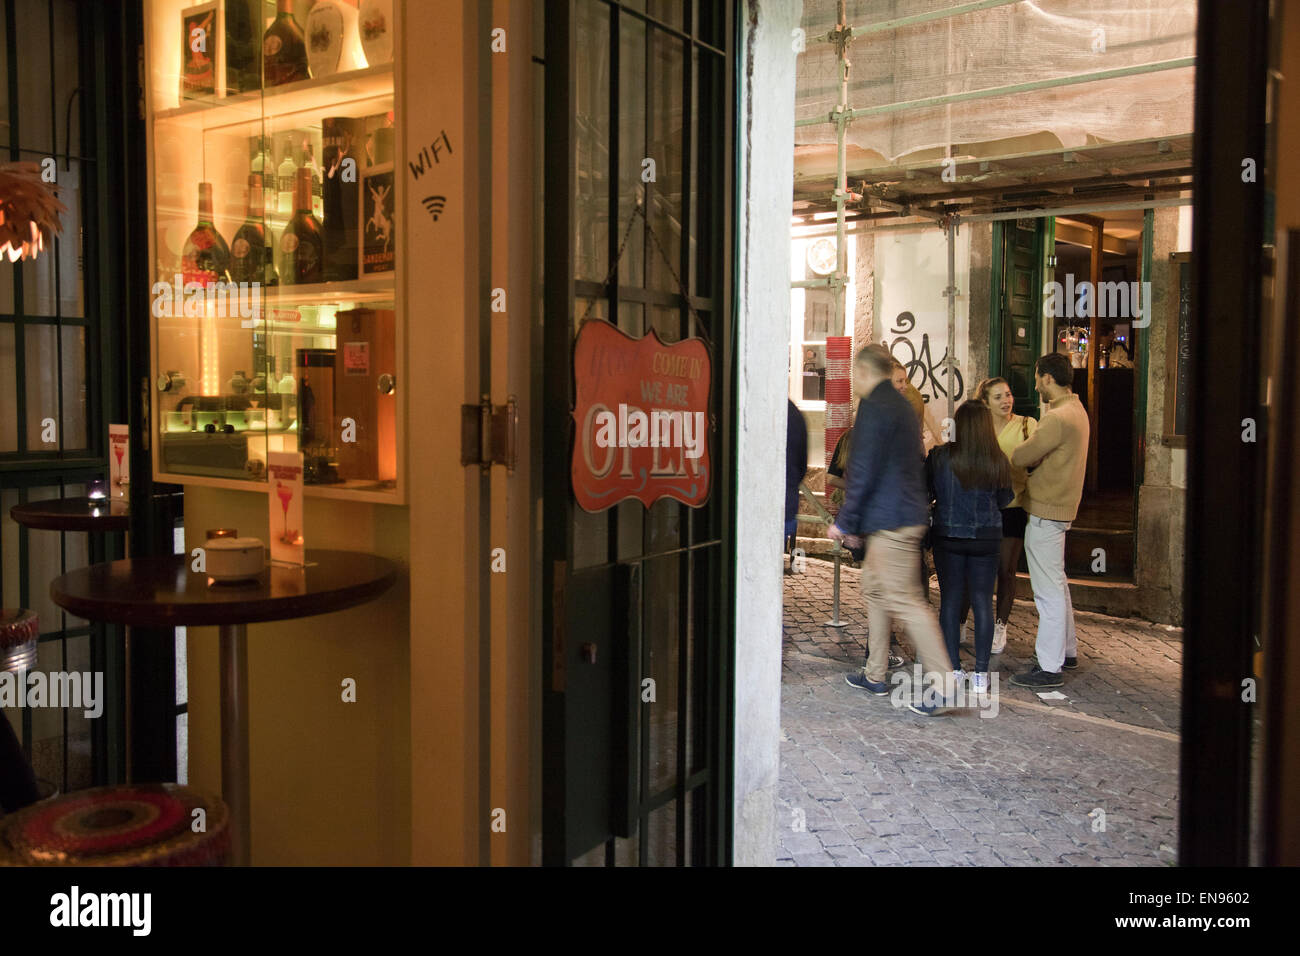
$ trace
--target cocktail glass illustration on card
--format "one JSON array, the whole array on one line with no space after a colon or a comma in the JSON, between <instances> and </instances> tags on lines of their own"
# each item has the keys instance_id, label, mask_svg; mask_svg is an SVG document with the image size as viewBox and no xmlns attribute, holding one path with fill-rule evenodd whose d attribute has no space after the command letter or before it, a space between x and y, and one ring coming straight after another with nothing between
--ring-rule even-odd
<instances>
[{"instance_id":1,"label":"cocktail glass illustration on card","mask_svg":"<svg viewBox=\"0 0 1300 956\"><path fill-rule=\"evenodd\" d=\"M110 424L109 429L110 459L110 498L127 498L129 489L129 426Z\"/></svg>"},{"instance_id":2,"label":"cocktail glass illustration on card","mask_svg":"<svg viewBox=\"0 0 1300 956\"><path fill-rule=\"evenodd\" d=\"M304 562L303 514L303 457L297 452L268 452L266 466L269 488L269 536L272 562L301 566Z\"/></svg>"}]
</instances>

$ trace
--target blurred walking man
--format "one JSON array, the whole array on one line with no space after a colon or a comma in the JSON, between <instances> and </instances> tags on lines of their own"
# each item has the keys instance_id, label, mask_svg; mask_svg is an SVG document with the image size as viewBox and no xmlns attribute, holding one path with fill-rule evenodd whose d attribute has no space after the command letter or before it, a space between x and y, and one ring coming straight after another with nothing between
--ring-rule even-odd
<instances>
[{"instance_id":1,"label":"blurred walking man","mask_svg":"<svg viewBox=\"0 0 1300 956\"><path fill-rule=\"evenodd\" d=\"M946 709L933 698L943 694L951 669L935 613L923 595L917 573L920 547L928 522L928 501L922 460L918 453L921 441L920 426L910 404L891 385L891 358L884 348L875 344L862 349L855 358L854 379L861 398L853 431L844 503L828 533L833 541L860 535L866 542L861 581L869 612L868 659L863 670L845 676L848 683L881 697L891 693L887 682L890 615L902 625L915 647L927 684L935 684L940 690L921 699L921 688L914 688L911 709L925 715L941 713Z\"/></svg>"},{"instance_id":2,"label":"blurred walking man","mask_svg":"<svg viewBox=\"0 0 1300 956\"><path fill-rule=\"evenodd\" d=\"M1073 370L1067 357L1057 352L1038 358L1035 371L1036 388L1048 406L1035 432L1012 452L1012 465L1030 469L1021 504L1029 516L1025 537L1025 550L1039 622L1036 644L1037 664L1027 672L1011 677L1011 684L1034 688L1049 688L1063 685L1062 668L1072 669L1078 664L1074 615L1065 568L1066 534L1077 515L1085 477L1090 432L1088 414L1072 390Z\"/></svg>"}]
</instances>

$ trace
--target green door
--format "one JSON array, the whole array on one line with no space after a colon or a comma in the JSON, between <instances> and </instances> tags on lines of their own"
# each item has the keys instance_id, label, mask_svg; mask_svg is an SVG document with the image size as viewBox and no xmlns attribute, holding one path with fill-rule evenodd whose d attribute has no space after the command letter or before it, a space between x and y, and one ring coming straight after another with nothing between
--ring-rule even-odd
<instances>
[{"instance_id":1,"label":"green door","mask_svg":"<svg viewBox=\"0 0 1300 956\"><path fill-rule=\"evenodd\" d=\"M993 238L995 253L992 300L995 309L991 324L990 359L991 374L1005 377L1010 384L1015 400L1015 413L1036 416L1039 401L1034 384L1034 366L1042 351L1042 252L1046 222L1043 218L995 221Z\"/></svg>"},{"instance_id":2,"label":"green door","mask_svg":"<svg viewBox=\"0 0 1300 956\"><path fill-rule=\"evenodd\" d=\"M541 371L544 414L542 582L543 862L555 865L716 865L729 860L731 728L728 675L732 646L733 502L730 426L733 411L732 218L734 4L727 2L652 4L599 0L550 0L545 7L545 330ZM581 509L572 493L570 471L574 437L574 343L583 320L607 321L635 339L654 332L664 344L699 338L708 349L712 370L708 434L713 476L709 499L697 508L663 497L647 507L633 497L593 514Z\"/></svg>"}]
</instances>

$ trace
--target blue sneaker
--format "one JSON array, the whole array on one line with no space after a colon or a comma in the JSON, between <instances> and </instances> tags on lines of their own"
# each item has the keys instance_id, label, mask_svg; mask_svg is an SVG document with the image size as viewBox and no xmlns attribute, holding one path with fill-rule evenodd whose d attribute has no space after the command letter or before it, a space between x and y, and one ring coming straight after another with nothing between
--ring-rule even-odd
<instances>
[{"instance_id":1,"label":"blue sneaker","mask_svg":"<svg viewBox=\"0 0 1300 956\"><path fill-rule=\"evenodd\" d=\"M928 717L944 715L950 712L953 708L943 705L937 705L909 703L907 708L917 714Z\"/></svg>"},{"instance_id":2,"label":"blue sneaker","mask_svg":"<svg viewBox=\"0 0 1300 956\"><path fill-rule=\"evenodd\" d=\"M861 669L844 675L846 682L851 686L862 689L875 696L888 696L892 690L888 682L874 682L866 678L865 674Z\"/></svg>"}]
</instances>

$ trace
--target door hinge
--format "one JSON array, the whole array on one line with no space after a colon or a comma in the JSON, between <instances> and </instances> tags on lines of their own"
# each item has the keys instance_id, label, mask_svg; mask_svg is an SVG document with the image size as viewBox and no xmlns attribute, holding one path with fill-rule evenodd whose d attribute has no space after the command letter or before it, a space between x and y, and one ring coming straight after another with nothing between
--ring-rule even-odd
<instances>
[{"instance_id":1,"label":"door hinge","mask_svg":"<svg viewBox=\"0 0 1300 956\"><path fill-rule=\"evenodd\" d=\"M516 465L517 403L514 396L509 396L505 405L492 405L490 396L484 395L477 405L462 405L462 442L461 465L478 465L486 472L494 464L506 465L507 474L513 474Z\"/></svg>"}]
</instances>

